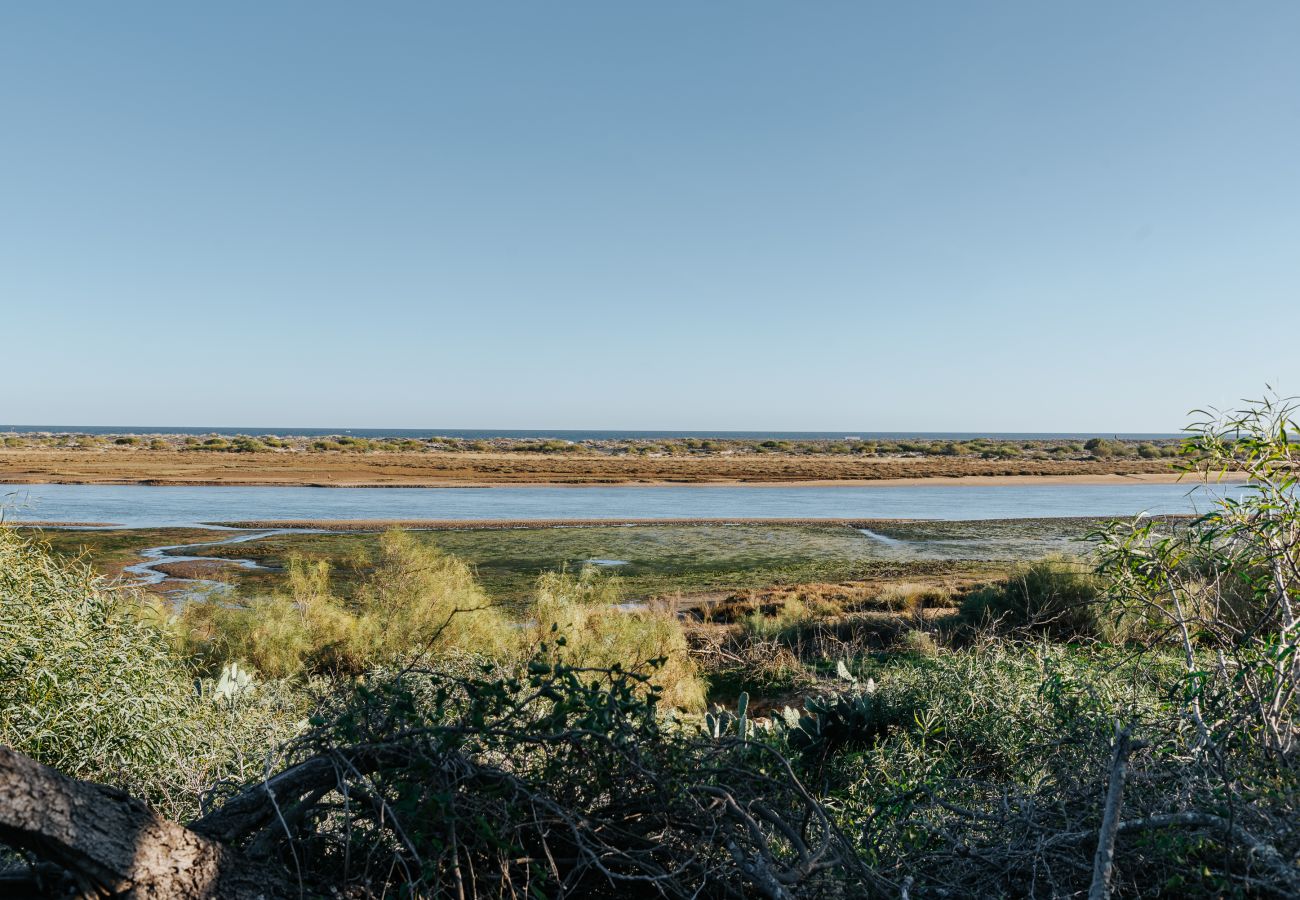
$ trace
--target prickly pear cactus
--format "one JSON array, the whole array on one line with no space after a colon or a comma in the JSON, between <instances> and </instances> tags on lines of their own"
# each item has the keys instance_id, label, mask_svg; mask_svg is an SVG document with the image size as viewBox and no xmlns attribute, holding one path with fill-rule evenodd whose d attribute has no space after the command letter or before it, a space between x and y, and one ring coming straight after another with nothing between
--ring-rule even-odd
<instances>
[{"instance_id":1,"label":"prickly pear cactus","mask_svg":"<svg viewBox=\"0 0 1300 900\"><path fill-rule=\"evenodd\" d=\"M705 715L705 729L707 734L716 741L731 736L734 723L736 736L742 741L749 739L751 722L748 717L749 694L743 691L738 698L737 709L735 714L715 704L714 709Z\"/></svg>"},{"instance_id":2,"label":"prickly pear cactus","mask_svg":"<svg viewBox=\"0 0 1300 900\"><path fill-rule=\"evenodd\" d=\"M255 689L254 678L251 673L241 668L238 663L232 662L223 668L212 695L214 699L232 703L241 696L251 692Z\"/></svg>"},{"instance_id":3,"label":"prickly pear cactus","mask_svg":"<svg viewBox=\"0 0 1300 900\"><path fill-rule=\"evenodd\" d=\"M852 674L847 665L845 660L841 659L837 663L836 669L838 677L842 680L847 682L851 685L856 687L858 683L858 679Z\"/></svg>"}]
</instances>

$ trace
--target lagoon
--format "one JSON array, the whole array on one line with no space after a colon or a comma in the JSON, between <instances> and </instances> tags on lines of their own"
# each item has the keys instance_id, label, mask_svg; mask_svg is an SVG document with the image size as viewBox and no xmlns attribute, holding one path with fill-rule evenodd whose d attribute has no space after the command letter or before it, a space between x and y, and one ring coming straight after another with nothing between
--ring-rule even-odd
<instances>
[{"instance_id":1,"label":"lagoon","mask_svg":"<svg viewBox=\"0 0 1300 900\"><path fill-rule=\"evenodd\" d=\"M946 485L877 486L613 486L450 488L363 488L40 484L0 487L0 503L7 521L94 522L129 527L183 526L235 520L302 520L445 519L449 520L862 518L961 520L1188 514L1208 511L1215 496L1238 496L1248 488L1238 484L1078 484Z\"/></svg>"}]
</instances>

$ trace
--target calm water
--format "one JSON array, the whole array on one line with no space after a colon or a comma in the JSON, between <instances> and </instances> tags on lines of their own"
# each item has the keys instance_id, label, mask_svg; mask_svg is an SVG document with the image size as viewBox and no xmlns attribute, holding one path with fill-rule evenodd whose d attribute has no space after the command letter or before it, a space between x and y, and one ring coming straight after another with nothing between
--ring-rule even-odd
<instances>
[{"instance_id":1,"label":"calm water","mask_svg":"<svg viewBox=\"0 0 1300 900\"><path fill-rule=\"evenodd\" d=\"M1206 488L1183 484L1073 485L756 487L750 486L414 488L205 487L78 485L42 485L0 486L6 519L109 523L139 527L260 519L603 519L650 518L900 518L960 520L1204 512L1211 498ZM1239 494L1241 486L1220 486L1209 490Z\"/></svg>"}]
</instances>

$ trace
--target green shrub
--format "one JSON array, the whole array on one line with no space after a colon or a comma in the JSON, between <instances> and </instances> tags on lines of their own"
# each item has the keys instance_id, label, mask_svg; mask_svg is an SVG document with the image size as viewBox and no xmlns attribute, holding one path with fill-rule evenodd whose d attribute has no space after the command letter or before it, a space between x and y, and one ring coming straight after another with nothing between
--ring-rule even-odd
<instances>
[{"instance_id":1,"label":"green shrub","mask_svg":"<svg viewBox=\"0 0 1300 900\"><path fill-rule=\"evenodd\" d=\"M328 561L290 558L288 569L288 591L237 602L190 603L181 617L183 642L212 669L234 659L245 663L267 677L288 677L310 672L358 675L378 665L426 652L508 656L515 639L512 628L491 605L466 563L433 547L420 545L408 534L395 529L382 535L374 567L351 598L339 597L331 590Z\"/></svg>"},{"instance_id":2,"label":"green shrub","mask_svg":"<svg viewBox=\"0 0 1300 900\"><path fill-rule=\"evenodd\" d=\"M281 764L309 774L281 784L274 803L297 814L250 825L246 813L233 820L240 843L300 873L307 896L408 897L745 897L819 898L843 895L843 884L866 875L848 838L832 827L829 814L799 781L785 759L736 739L709 740L662 713L648 673L569 666L550 651L566 649L553 637L550 647L515 666L475 668L454 674L431 668L377 676L315 719L316 726L286 748ZM571 578L564 587L568 595L594 594ZM322 764L326 778L312 781Z\"/></svg>"},{"instance_id":3,"label":"green shrub","mask_svg":"<svg viewBox=\"0 0 1300 900\"><path fill-rule=\"evenodd\" d=\"M198 684L173 651L160 609L134 593L110 585L83 566L56 561L45 548L0 527L0 741L73 777L115 785L148 800L165 814L183 819L196 814L202 794L218 779L254 777L261 769L267 749L290 735L305 716L310 700L277 684L263 684L239 702L214 702L211 685Z\"/></svg>"},{"instance_id":4,"label":"green shrub","mask_svg":"<svg viewBox=\"0 0 1300 900\"><path fill-rule=\"evenodd\" d=\"M663 704L686 710L701 710L705 703L705 685L692 658L679 619L669 608L620 608L621 595L617 577L603 575L593 567L586 567L577 575L567 572L544 573L538 580L534 610L536 640L544 642L565 638L559 657L565 664L596 668L620 668L632 672L653 672L653 683L660 689Z\"/></svg>"},{"instance_id":5,"label":"green shrub","mask_svg":"<svg viewBox=\"0 0 1300 900\"><path fill-rule=\"evenodd\" d=\"M192 684L186 672L172 655L166 635L151 622L152 611L131 594L110 589L87 568L57 563L46 550L0 527L0 740L44 763L76 777L112 783L156 798L158 780L170 778L177 758L194 740L191 706Z\"/></svg>"},{"instance_id":6,"label":"green shrub","mask_svg":"<svg viewBox=\"0 0 1300 900\"><path fill-rule=\"evenodd\" d=\"M768 615L757 609L741 620L741 626L744 633L752 637L762 639L779 638L802 626L812 622L817 618L815 611L811 609L805 600L797 595L792 595L785 598L780 609L773 615Z\"/></svg>"},{"instance_id":7,"label":"green shrub","mask_svg":"<svg viewBox=\"0 0 1300 900\"><path fill-rule=\"evenodd\" d=\"M1083 449L1088 451L1094 458L1103 458L1111 456L1115 453L1115 446L1105 439L1099 438L1092 438L1085 442Z\"/></svg>"},{"instance_id":8,"label":"green shrub","mask_svg":"<svg viewBox=\"0 0 1300 900\"><path fill-rule=\"evenodd\" d=\"M898 641L898 648L904 653L917 656L930 657L937 656L939 652L939 647L934 637L930 632L914 628L906 631L901 634Z\"/></svg>"},{"instance_id":9,"label":"green shrub","mask_svg":"<svg viewBox=\"0 0 1300 900\"><path fill-rule=\"evenodd\" d=\"M969 625L1007 630L1022 630L1040 633L1057 639L1092 638L1114 639L1116 635L1100 617L1098 604L1102 593L1101 581L1080 562L1059 556L1043 560L1022 567L1003 582L979 589L966 596L961 605L961 616Z\"/></svg>"},{"instance_id":10,"label":"green shrub","mask_svg":"<svg viewBox=\"0 0 1300 900\"><path fill-rule=\"evenodd\" d=\"M239 435L231 443L230 449L235 452L264 452L269 449L267 445L259 439L243 435Z\"/></svg>"},{"instance_id":11,"label":"green shrub","mask_svg":"<svg viewBox=\"0 0 1300 900\"><path fill-rule=\"evenodd\" d=\"M382 534L373 568L357 592L354 604L360 615L367 616L380 632L371 641L382 652L397 654L408 648L436 647L437 651L498 657L512 653L517 643L516 630L485 594L470 566L459 558L416 540L409 533L394 529Z\"/></svg>"},{"instance_id":12,"label":"green shrub","mask_svg":"<svg viewBox=\"0 0 1300 900\"><path fill-rule=\"evenodd\" d=\"M336 439L338 448L353 452L370 452L376 449L376 444L368 439L350 436L341 436Z\"/></svg>"}]
</instances>

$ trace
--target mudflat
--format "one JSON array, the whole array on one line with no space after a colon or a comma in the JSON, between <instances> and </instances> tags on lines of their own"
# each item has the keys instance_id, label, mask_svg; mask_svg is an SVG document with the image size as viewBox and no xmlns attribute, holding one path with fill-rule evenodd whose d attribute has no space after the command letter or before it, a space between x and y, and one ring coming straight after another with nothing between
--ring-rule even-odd
<instances>
[{"instance_id":1,"label":"mudflat","mask_svg":"<svg viewBox=\"0 0 1300 900\"><path fill-rule=\"evenodd\" d=\"M25 448L0 450L0 483L335 486L340 487L456 487L506 485L718 484L795 485L799 484L858 483L914 484L939 479L981 484L1044 483L1122 483L1132 481L1174 481L1179 477L1168 459L1129 458L1042 460L918 457L882 457L783 454L679 456L487 452L271 453L210 453L176 450L119 449L85 450Z\"/></svg>"}]
</instances>

